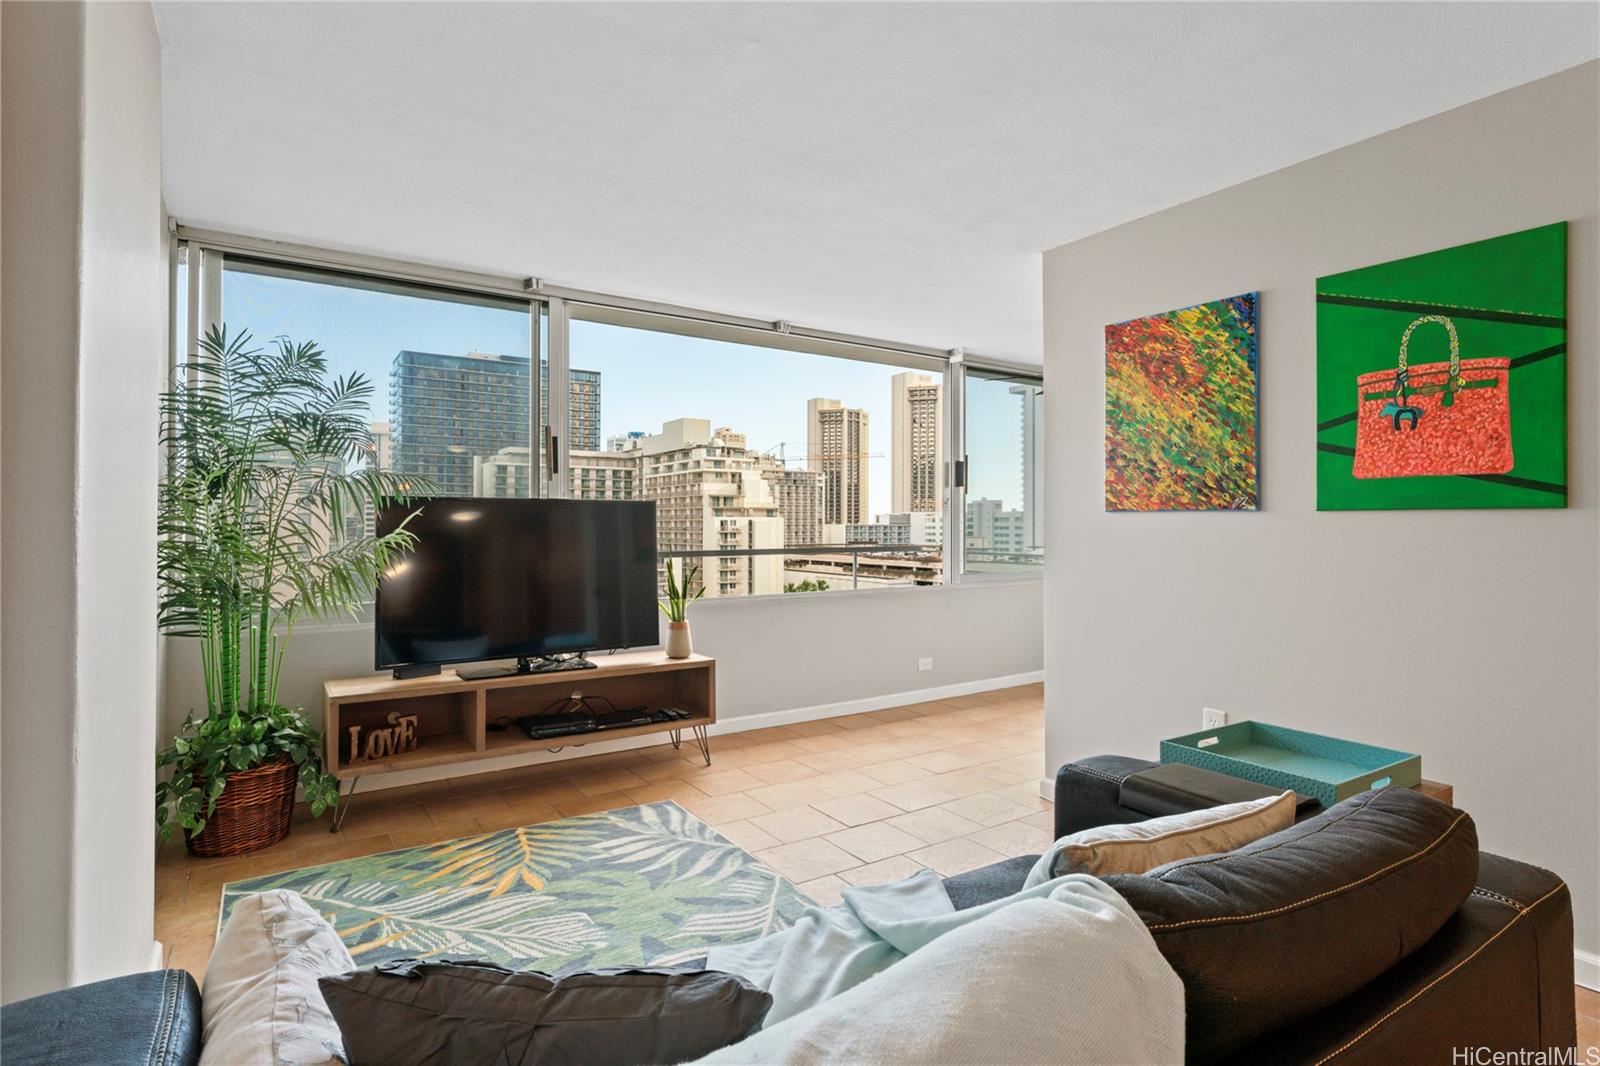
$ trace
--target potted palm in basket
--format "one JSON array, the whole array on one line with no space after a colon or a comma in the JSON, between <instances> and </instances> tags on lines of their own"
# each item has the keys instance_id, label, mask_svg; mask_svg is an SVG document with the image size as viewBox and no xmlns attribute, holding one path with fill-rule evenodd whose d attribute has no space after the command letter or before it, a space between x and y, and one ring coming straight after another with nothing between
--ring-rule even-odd
<instances>
[{"instance_id":1,"label":"potted palm in basket","mask_svg":"<svg viewBox=\"0 0 1600 1066\"><path fill-rule=\"evenodd\" d=\"M164 633L196 638L203 669L207 713L197 721L192 711L172 745L158 754L158 766L172 769L156 786L156 820L165 837L177 823L194 855L233 855L268 846L288 834L297 783L316 817L337 802L338 782L323 770L320 736L301 711L280 705L277 686L296 621L352 610L371 595L378 574L412 546L415 537L404 529L374 537L368 520L382 501L428 491L418 480L375 468L368 409L372 386L360 373L329 380L325 354L314 344L278 339L265 349L253 346L250 335L213 326L161 400L161 438L170 459L158 502L159 627Z\"/></svg>"}]
</instances>

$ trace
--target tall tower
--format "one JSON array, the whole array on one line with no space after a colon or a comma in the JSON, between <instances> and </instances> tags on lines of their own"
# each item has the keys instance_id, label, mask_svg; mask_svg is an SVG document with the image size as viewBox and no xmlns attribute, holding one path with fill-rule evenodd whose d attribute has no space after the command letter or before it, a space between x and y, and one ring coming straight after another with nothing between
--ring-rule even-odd
<instances>
[{"instance_id":1,"label":"tall tower","mask_svg":"<svg viewBox=\"0 0 1600 1066\"><path fill-rule=\"evenodd\" d=\"M1019 397L1021 413L1022 499L1025 544L1027 548L1042 548L1044 543L1044 518L1041 494L1042 482L1040 460L1043 454L1043 386L1028 384L1014 384L1008 392Z\"/></svg>"},{"instance_id":2,"label":"tall tower","mask_svg":"<svg viewBox=\"0 0 1600 1066\"><path fill-rule=\"evenodd\" d=\"M391 444L394 469L431 478L441 495L470 496L475 485L474 459L492 457L502 449L528 446L530 433L529 358L476 351L461 355L402 350L393 359L390 384ZM592 451L600 448L600 372L571 369L569 393L573 448ZM540 387L541 416L548 412L548 388ZM549 369L540 365L542 387Z\"/></svg>"},{"instance_id":3,"label":"tall tower","mask_svg":"<svg viewBox=\"0 0 1600 1066\"><path fill-rule=\"evenodd\" d=\"M836 399L814 398L807 401L807 467L823 474L824 494L822 522L826 524L845 524L864 522L869 505L868 482L869 419L866 410L845 407Z\"/></svg>"},{"instance_id":4,"label":"tall tower","mask_svg":"<svg viewBox=\"0 0 1600 1066\"><path fill-rule=\"evenodd\" d=\"M940 511L942 501L942 385L930 375L902 371L891 378L892 447L891 452L891 511L897 513Z\"/></svg>"}]
</instances>

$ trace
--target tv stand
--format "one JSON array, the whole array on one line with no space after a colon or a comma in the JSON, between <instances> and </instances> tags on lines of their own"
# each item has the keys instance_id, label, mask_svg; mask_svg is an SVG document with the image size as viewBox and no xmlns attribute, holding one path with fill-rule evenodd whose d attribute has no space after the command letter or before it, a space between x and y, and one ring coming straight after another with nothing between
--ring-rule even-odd
<instances>
[{"instance_id":1,"label":"tv stand","mask_svg":"<svg viewBox=\"0 0 1600 1066\"><path fill-rule=\"evenodd\" d=\"M584 653L564 657L553 655L533 657L519 657L514 666L502 666L462 669L455 670L457 678L468 681L595 668L596 664L588 659Z\"/></svg>"},{"instance_id":2,"label":"tv stand","mask_svg":"<svg viewBox=\"0 0 1600 1066\"><path fill-rule=\"evenodd\" d=\"M554 664L529 660L525 673L513 666L465 674L447 668L437 675L402 680L373 676L325 681L324 758L326 770L341 781L341 796L329 829L339 831L360 778L447 764L471 772L470 763L510 756L536 756L541 762L566 749L597 743L604 752L612 741L654 735L679 747L689 738L710 766L709 726L715 723L715 659L697 654L684 659L669 659L659 650L560 659ZM676 708L689 712L689 717L576 734L532 738L514 723L517 718L544 713L552 704L572 698L576 684L585 698L602 698L618 708ZM565 675L572 670L584 670L582 681Z\"/></svg>"}]
</instances>

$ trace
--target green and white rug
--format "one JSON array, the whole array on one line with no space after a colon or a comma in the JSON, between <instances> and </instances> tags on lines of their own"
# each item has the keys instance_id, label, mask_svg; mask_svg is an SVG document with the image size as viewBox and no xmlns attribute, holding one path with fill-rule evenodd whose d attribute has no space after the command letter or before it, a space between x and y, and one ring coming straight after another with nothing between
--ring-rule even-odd
<instances>
[{"instance_id":1,"label":"green and white rug","mask_svg":"<svg viewBox=\"0 0 1600 1066\"><path fill-rule=\"evenodd\" d=\"M665 965L701 957L709 946L750 940L789 926L812 903L798 889L674 803L663 802L512 829L233 882L224 886L220 920L225 923L235 901L251 893L286 888L299 893L334 926L358 963L368 965L405 957L487 959L512 968L552 971L633 965Z\"/></svg>"}]
</instances>

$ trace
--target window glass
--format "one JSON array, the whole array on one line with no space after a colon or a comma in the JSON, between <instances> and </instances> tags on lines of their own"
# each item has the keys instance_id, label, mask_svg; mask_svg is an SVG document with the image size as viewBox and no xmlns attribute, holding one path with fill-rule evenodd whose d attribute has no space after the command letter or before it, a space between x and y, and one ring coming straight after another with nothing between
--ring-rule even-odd
<instances>
[{"instance_id":1,"label":"window glass","mask_svg":"<svg viewBox=\"0 0 1600 1066\"><path fill-rule=\"evenodd\" d=\"M970 573L1039 571L1044 561L1042 477L1044 395L1042 379L993 373L969 367L966 375L965 416L967 483L964 502L965 570Z\"/></svg>"},{"instance_id":2,"label":"window glass","mask_svg":"<svg viewBox=\"0 0 1600 1066\"><path fill-rule=\"evenodd\" d=\"M810 592L940 582L943 563L942 375L858 360L590 320L579 311L571 322L570 495L577 499L653 499L657 504L660 556L700 568L696 583L711 597ZM772 554L674 555L767 549Z\"/></svg>"},{"instance_id":3,"label":"window glass","mask_svg":"<svg viewBox=\"0 0 1600 1066\"><path fill-rule=\"evenodd\" d=\"M280 335L298 343L312 340L325 352L330 378L359 373L373 386L368 407L375 448L367 461L380 468L426 476L443 496L528 496L538 492L537 472L530 461L530 331L533 327L529 304L233 257L223 262L223 319L231 335L246 328L263 348Z\"/></svg>"}]
</instances>

